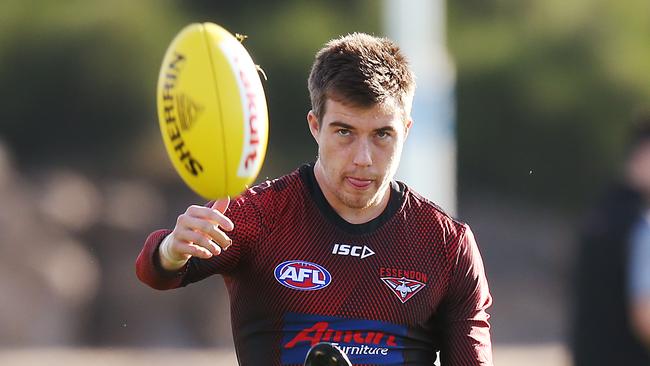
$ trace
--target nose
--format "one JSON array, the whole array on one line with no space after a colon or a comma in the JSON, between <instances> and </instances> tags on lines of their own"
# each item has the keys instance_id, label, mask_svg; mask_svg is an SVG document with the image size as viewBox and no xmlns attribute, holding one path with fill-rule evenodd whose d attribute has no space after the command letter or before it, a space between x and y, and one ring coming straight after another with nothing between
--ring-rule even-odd
<instances>
[{"instance_id":1,"label":"nose","mask_svg":"<svg viewBox=\"0 0 650 366\"><path fill-rule=\"evenodd\" d=\"M364 139L360 139L355 149L353 157L353 163L358 166L366 167L372 165L371 147L369 142Z\"/></svg>"}]
</instances>

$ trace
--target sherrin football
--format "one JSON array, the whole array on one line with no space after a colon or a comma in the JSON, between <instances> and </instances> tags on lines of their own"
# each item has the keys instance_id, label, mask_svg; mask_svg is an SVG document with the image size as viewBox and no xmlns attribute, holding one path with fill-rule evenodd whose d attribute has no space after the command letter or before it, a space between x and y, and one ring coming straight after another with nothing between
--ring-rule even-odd
<instances>
[{"instance_id":1,"label":"sherrin football","mask_svg":"<svg viewBox=\"0 0 650 366\"><path fill-rule=\"evenodd\" d=\"M157 106L159 123L165 147L175 169L189 187L198 194L209 200L238 195L255 180L261 168L265 156L268 136L268 112L263 88L255 65L250 56L239 40L222 27L211 23L196 23L187 26L175 37L165 53L157 85Z\"/></svg>"}]
</instances>

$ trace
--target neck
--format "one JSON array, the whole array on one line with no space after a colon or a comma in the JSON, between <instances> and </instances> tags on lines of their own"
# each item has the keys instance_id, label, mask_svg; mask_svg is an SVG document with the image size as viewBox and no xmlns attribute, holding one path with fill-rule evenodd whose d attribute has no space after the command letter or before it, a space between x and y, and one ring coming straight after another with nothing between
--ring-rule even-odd
<instances>
[{"instance_id":1,"label":"neck","mask_svg":"<svg viewBox=\"0 0 650 366\"><path fill-rule=\"evenodd\" d=\"M328 203L341 218L352 224L361 224L366 223L380 216L387 206L390 198L390 185L381 188L377 195L368 206L363 208L351 207L344 202L333 192L329 190L326 180L324 169L318 160L314 166L314 174L316 181Z\"/></svg>"}]
</instances>

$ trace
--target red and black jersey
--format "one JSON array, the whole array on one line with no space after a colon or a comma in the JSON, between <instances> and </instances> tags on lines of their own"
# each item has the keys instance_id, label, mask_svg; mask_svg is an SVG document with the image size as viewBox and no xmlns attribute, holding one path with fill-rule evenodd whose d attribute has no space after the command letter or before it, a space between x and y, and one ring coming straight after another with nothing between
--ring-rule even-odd
<instances>
[{"instance_id":1,"label":"red and black jersey","mask_svg":"<svg viewBox=\"0 0 650 366\"><path fill-rule=\"evenodd\" d=\"M332 342L346 352L354 365L433 365L439 350L442 365L492 365L491 347L487 309L491 300L481 258L475 240L468 226L452 219L439 208L400 182L392 182L389 202L382 215L364 224L351 224L341 218L327 202L313 175L313 166L306 165L290 174L253 187L231 204L226 214L234 223L235 229L229 234L234 244L220 255L207 259L191 258L187 265L176 273L165 272L160 266L157 249L169 230L156 231L148 237L136 263L138 277L153 288L168 289L184 286L214 274L223 275L230 297L233 336L240 365L302 365L309 347L321 341Z\"/></svg>"}]
</instances>

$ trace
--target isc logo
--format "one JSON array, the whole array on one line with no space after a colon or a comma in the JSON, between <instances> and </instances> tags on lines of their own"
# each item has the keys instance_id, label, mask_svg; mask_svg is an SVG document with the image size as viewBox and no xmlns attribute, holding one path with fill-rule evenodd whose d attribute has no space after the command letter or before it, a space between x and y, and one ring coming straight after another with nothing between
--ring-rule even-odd
<instances>
[{"instance_id":1,"label":"isc logo","mask_svg":"<svg viewBox=\"0 0 650 366\"><path fill-rule=\"evenodd\" d=\"M309 262L293 260L284 262L280 264L275 268L274 273L276 280L286 287L298 290L304 290L308 291L321 289L327 286L331 283L331 275L325 268L317 264Z\"/></svg>"},{"instance_id":2,"label":"isc logo","mask_svg":"<svg viewBox=\"0 0 650 366\"><path fill-rule=\"evenodd\" d=\"M363 259L370 256L376 253L368 247L364 245L365 246L357 246L345 244L338 244L338 243L333 246L332 254L347 256L359 257Z\"/></svg>"}]
</instances>

